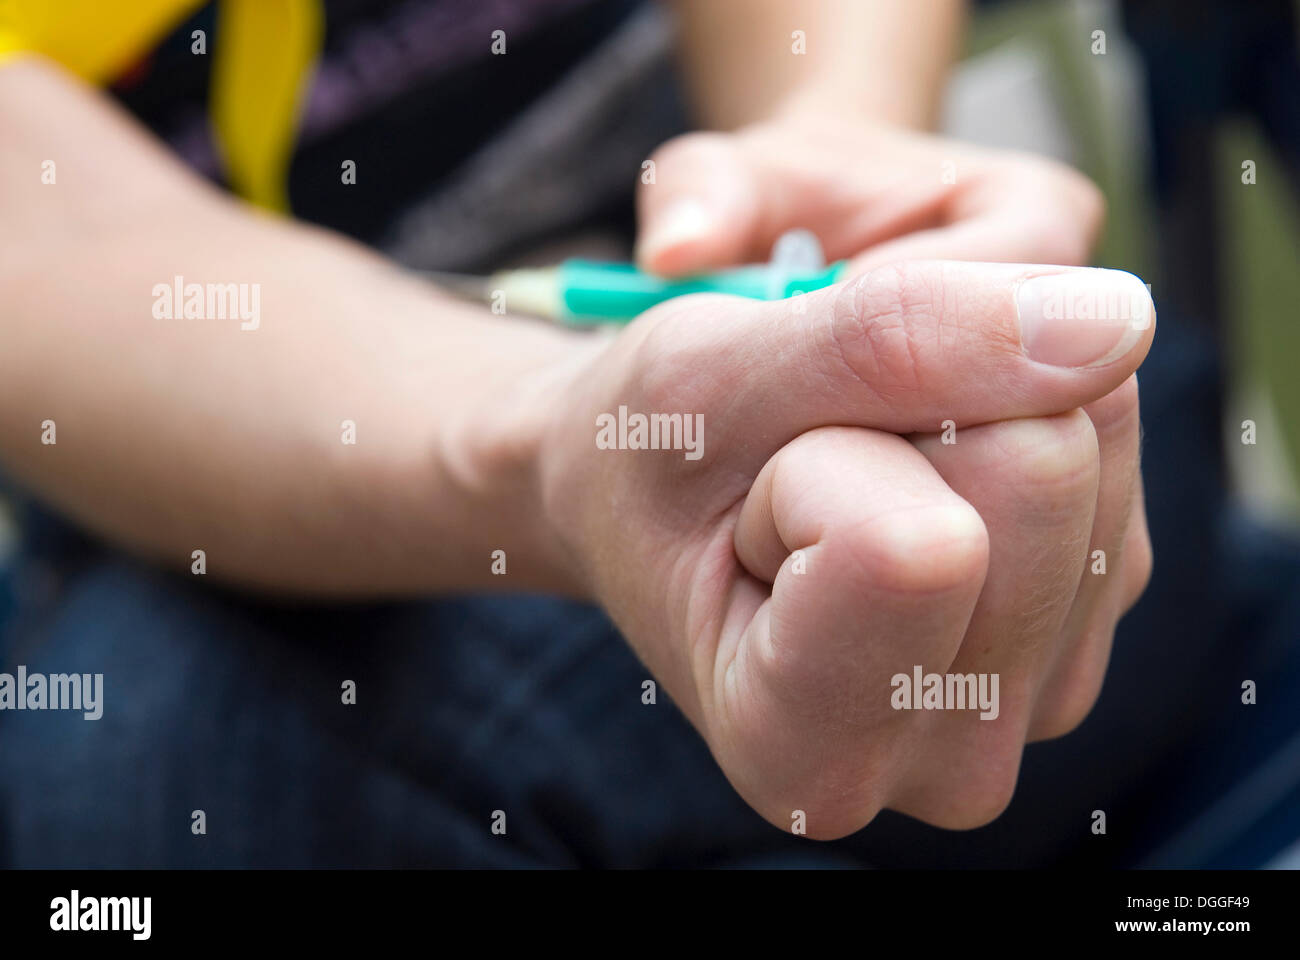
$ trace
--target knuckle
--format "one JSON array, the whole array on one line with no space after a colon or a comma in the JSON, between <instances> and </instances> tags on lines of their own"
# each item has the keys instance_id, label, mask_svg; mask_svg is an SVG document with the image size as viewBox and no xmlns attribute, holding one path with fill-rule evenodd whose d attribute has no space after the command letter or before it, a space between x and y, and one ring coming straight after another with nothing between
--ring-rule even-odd
<instances>
[{"instance_id":1,"label":"knuckle","mask_svg":"<svg viewBox=\"0 0 1300 960\"><path fill-rule=\"evenodd\" d=\"M707 404L715 383L717 367L726 359L719 356L717 347L704 333L713 326L707 315L718 308L713 297L698 296L682 298L657 307L654 318L646 314L644 330L634 348L633 366L637 372L636 383L640 401L656 412L678 409L694 410Z\"/></svg>"},{"instance_id":2,"label":"knuckle","mask_svg":"<svg viewBox=\"0 0 1300 960\"><path fill-rule=\"evenodd\" d=\"M1140 404L1137 375L1133 374L1111 393L1089 404L1084 408L1098 435L1099 442L1105 445L1113 439L1119 440L1129 433L1135 443L1140 432ZM1127 450L1129 445L1116 443L1118 449Z\"/></svg>"},{"instance_id":3,"label":"knuckle","mask_svg":"<svg viewBox=\"0 0 1300 960\"><path fill-rule=\"evenodd\" d=\"M774 805L772 810L760 810L768 821L781 829L789 830L791 811L800 810L806 814L806 834L808 838L823 841L840 839L855 833L867 826L884 809L885 801L872 786L843 789L815 783L784 802Z\"/></svg>"},{"instance_id":4,"label":"knuckle","mask_svg":"<svg viewBox=\"0 0 1300 960\"><path fill-rule=\"evenodd\" d=\"M1033 726L1032 740L1046 740L1063 736L1078 728L1091 712L1101 692L1114 635L1114 624L1096 628L1082 640L1082 654L1064 667L1058 681L1053 684L1050 697L1040 698Z\"/></svg>"},{"instance_id":5,"label":"knuckle","mask_svg":"<svg viewBox=\"0 0 1300 960\"><path fill-rule=\"evenodd\" d=\"M1049 417L1027 419L1008 423L1006 430L1000 432L999 444L1006 470L1011 471L1018 486L1053 497L1094 492L1100 479L1100 459L1097 435L1091 420L1083 411L1076 409L1065 414Z\"/></svg>"},{"instance_id":6,"label":"knuckle","mask_svg":"<svg viewBox=\"0 0 1300 960\"><path fill-rule=\"evenodd\" d=\"M1104 194L1094 181L1071 169L1068 172L1072 181L1081 219L1086 228L1090 241L1094 241L1103 228L1107 218L1107 202Z\"/></svg>"},{"instance_id":7,"label":"knuckle","mask_svg":"<svg viewBox=\"0 0 1300 960\"><path fill-rule=\"evenodd\" d=\"M680 135L664 143L649 156L662 171L674 166L705 162L727 154L729 140L718 132L698 131Z\"/></svg>"},{"instance_id":8,"label":"knuckle","mask_svg":"<svg viewBox=\"0 0 1300 960\"><path fill-rule=\"evenodd\" d=\"M1122 608L1126 611L1134 605L1148 587L1152 577L1154 566L1153 550L1148 529L1144 522L1137 532L1124 560L1124 590L1122 598Z\"/></svg>"},{"instance_id":9,"label":"knuckle","mask_svg":"<svg viewBox=\"0 0 1300 960\"><path fill-rule=\"evenodd\" d=\"M1009 807L1014 796L1017 779L1016 770L1009 775L988 776L969 791L961 815L961 821L953 826L957 829L973 829L985 826L998 819Z\"/></svg>"},{"instance_id":10,"label":"knuckle","mask_svg":"<svg viewBox=\"0 0 1300 960\"><path fill-rule=\"evenodd\" d=\"M1019 738L1004 734L994 738L978 755L972 753L965 762L951 763L939 776L933 788L944 798L933 814L926 819L945 829L968 830L985 826L999 818L1010 805L1016 789L1023 744Z\"/></svg>"},{"instance_id":11,"label":"knuckle","mask_svg":"<svg viewBox=\"0 0 1300 960\"><path fill-rule=\"evenodd\" d=\"M1022 229L1026 249L1032 252L1032 259L1047 263L1073 266L1084 265L1090 260L1095 234L1095 230L1079 222L1079 229L1071 230L1063 229L1058 217L1047 218L1038 213L1028 218Z\"/></svg>"},{"instance_id":12,"label":"knuckle","mask_svg":"<svg viewBox=\"0 0 1300 960\"><path fill-rule=\"evenodd\" d=\"M1064 229L1059 215L1035 217L1028 227L1031 247L1043 261L1071 265L1086 264L1105 224L1107 207L1105 195L1091 179L1073 168L1056 162L1035 160L1023 171L1022 182L1034 185L1025 191L1048 201L1036 207L1036 211L1066 211L1070 217L1072 229Z\"/></svg>"},{"instance_id":13,"label":"knuckle","mask_svg":"<svg viewBox=\"0 0 1300 960\"><path fill-rule=\"evenodd\" d=\"M830 315L829 335L833 349L848 372L882 398L902 401L916 394L927 380L927 368L935 363L934 353L942 337L939 327L943 292L932 273L906 261L877 267L845 286L838 294Z\"/></svg>"},{"instance_id":14,"label":"knuckle","mask_svg":"<svg viewBox=\"0 0 1300 960\"><path fill-rule=\"evenodd\" d=\"M1105 195L1092 180L1074 168L1061 164L1054 164L1052 168L1057 191L1064 191L1081 228L1080 234L1091 243L1101 231L1106 219L1107 207Z\"/></svg>"},{"instance_id":15,"label":"knuckle","mask_svg":"<svg viewBox=\"0 0 1300 960\"><path fill-rule=\"evenodd\" d=\"M889 774L879 757L873 755L870 762L855 760L836 761L824 764L809 784L804 796L809 812L809 835L816 839L833 839L854 833L866 826L885 806L885 787Z\"/></svg>"}]
</instances>

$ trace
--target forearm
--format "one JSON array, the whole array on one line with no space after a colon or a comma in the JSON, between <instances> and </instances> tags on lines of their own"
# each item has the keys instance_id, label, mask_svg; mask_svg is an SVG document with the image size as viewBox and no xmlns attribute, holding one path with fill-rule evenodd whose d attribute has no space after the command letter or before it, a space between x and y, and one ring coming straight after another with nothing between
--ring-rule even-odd
<instances>
[{"instance_id":1,"label":"forearm","mask_svg":"<svg viewBox=\"0 0 1300 960\"><path fill-rule=\"evenodd\" d=\"M702 123L712 129L730 129L787 111L830 110L848 119L857 117L910 127L929 128L936 123L947 71L957 51L964 10L963 0L818 0L796 3L786 0L677 0L675 8L680 28L679 46L684 74ZM793 31L802 31L806 53L795 54Z\"/></svg>"},{"instance_id":2,"label":"forearm","mask_svg":"<svg viewBox=\"0 0 1300 960\"><path fill-rule=\"evenodd\" d=\"M499 585L569 589L537 522L534 458L548 376L587 348L581 338L453 303L358 246L333 235L249 212L194 179L108 103L45 65L24 62L0 70L0 335L0 461L20 482L101 535L185 568L194 549L205 550L208 575L267 588L375 594ZM170 319L157 317L155 289L179 276L187 283L257 285L260 310L256 330L238 317L186 319L179 303ZM509 577L492 577L490 553L507 551ZM56 184L41 184L41 163L57 162ZM54 421L56 443L42 443L45 420ZM355 443L346 443L345 420L355 424Z\"/></svg>"}]
</instances>

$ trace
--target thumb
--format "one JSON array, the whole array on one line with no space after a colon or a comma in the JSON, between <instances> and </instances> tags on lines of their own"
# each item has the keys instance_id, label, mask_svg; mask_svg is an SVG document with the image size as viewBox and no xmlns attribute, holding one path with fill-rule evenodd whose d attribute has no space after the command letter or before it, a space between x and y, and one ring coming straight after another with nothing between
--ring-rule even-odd
<instances>
[{"instance_id":1,"label":"thumb","mask_svg":"<svg viewBox=\"0 0 1300 960\"><path fill-rule=\"evenodd\" d=\"M1038 265L908 261L872 271L846 283L782 301L734 306L731 297L699 302L686 319L690 332L672 336L682 343L674 360L680 370L725 384L726 412L714 414L714 436L745 436L755 448L776 445L822 425L855 425L901 434L942 430L947 420L959 428L1006 419L1049 416L1091 403L1118 388L1142 363L1154 336L1155 310L1145 284L1134 275L1115 270ZM726 321L698 323L710 311Z\"/></svg>"},{"instance_id":2,"label":"thumb","mask_svg":"<svg viewBox=\"0 0 1300 960\"><path fill-rule=\"evenodd\" d=\"M754 171L731 137L724 134L698 133L681 136L666 143L652 156L649 182L643 173L637 196L638 230L636 260L642 268L655 273L673 275L732 266L766 256L767 250L756 250L761 194Z\"/></svg>"}]
</instances>

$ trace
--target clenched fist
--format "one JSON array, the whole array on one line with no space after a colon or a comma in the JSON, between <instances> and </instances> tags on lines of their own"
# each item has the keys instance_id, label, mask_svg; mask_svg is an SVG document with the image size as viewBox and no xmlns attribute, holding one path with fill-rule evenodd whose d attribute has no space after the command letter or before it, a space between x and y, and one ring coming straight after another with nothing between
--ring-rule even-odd
<instances>
[{"instance_id":1,"label":"clenched fist","mask_svg":"<svg viewBox=\"0 0 1300 960\"><path fill-rule=\"evenodd\" d=\"M943 827L968 828L990 821L1009 803L1025 742L1066 733L1084 718L1100 690L1116 622L1143 590L1152 564L1140 484L1137 368L1151 344L1155 315L1145 286L1129 273L1068 267L926 261L894 263L818 293L770 304L706 295L656 307L569 370L548 415L540 456L542 517L578 590L599 600L707 742L732 784L761 815L784 829L803 810L809 836L827 839L853 833L887 806ZM912 698L915 709L900 709L896 676L996 676L997 710Z\"/></svg>"}]
</instances>

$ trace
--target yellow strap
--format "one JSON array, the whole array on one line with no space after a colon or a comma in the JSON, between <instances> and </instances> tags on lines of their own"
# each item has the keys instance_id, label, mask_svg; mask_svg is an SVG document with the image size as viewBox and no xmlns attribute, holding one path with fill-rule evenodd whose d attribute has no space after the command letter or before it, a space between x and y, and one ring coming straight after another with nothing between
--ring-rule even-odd
<instances>
[{"instance_id":1,"label":"yellow strap","mask_svg":"<svg viewBox=\"0 0 1300 960\"><path fill-rule=\"evenodd\" d=\"M207 37L208 53L213 56L211 114L218 146L231 186L250 201L276 211L288 211L287 177L301 104L323 36L323 0L220 0L216 37ZM22 51L43 54L90 83L103 84L114 79L206 1L195 0L0 0L0 63Z\"/></svg>"},{"instance_id":2,"label":"yellow strap","mask_svg":"<svg viewBox=\"0 0 1300 960\"><path fill-rule=\"evenodd\" d=\"M213 71L211 114L228 181L235 190L254 203L276 211L288 212L287 178L299 114L310 73L320 49L323 33L322 0L221 0Z\"/></svg>"},{"instance_id":3,"label":"yellow strap","mask_svg":"<svg viewBox=\"0 0 1300 960\"><path fill-rule=\"evenodd\" d=\"M124 3L105 0L0 0L0 58L26 52L38 53L56 61L86 81L101 84L115 77L202 4L205 0L130 0Z\"/></svg>"}]
</instances>

